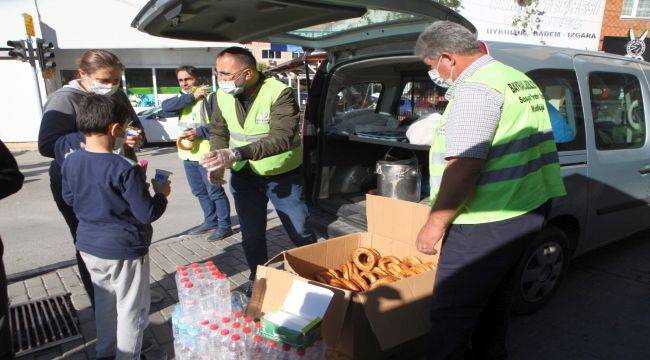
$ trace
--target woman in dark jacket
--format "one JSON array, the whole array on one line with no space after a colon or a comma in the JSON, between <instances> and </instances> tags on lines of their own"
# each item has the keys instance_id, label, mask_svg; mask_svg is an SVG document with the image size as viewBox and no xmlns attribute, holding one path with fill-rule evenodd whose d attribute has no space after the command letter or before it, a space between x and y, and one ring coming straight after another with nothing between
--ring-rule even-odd
<instances>
[{"instance_id":1,"label":"woman in dark jacket","mask_svg":"<svg viewBox=\"0 0 650 360\"><path fill-rule=\"evenodd\" d=\"M120 82L124 67L116 55L108 51L102 50L88 50L81 57L78 70L79 78L69 83L49 96L44 108L38 141L39 152L44 156L56 159L51 163L49 171L51 190L55 201L69 228L74 241L76 242L76 231L78 223L72 208L64 202L61 192L61 174L60 167L67 153L83 147L84 136L77 130L76 115L78 106L84 96L90 93L105 95L127 104L131 112L132 122L137 125L138 119L125 93L119 90ZM81 280L94 308L94 300L93 287L89 274L78 251L76 255ZM124 156L136 160L133 148L140 142L140 135L127 137L125 146L122 150Z\"/></svg>"}]
</instances>

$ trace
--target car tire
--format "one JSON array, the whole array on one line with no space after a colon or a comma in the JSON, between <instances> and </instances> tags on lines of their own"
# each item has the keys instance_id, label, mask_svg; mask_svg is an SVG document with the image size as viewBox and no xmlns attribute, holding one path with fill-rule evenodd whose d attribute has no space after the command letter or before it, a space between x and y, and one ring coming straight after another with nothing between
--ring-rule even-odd
<instances>
[{"instance_id":1,"label":"car tire","mask_svg":"<svg viewBox=\"0 0 650 360\"><path fill-rule=\"evenodd\" d=\"M512 311L516 314L523 315L535 312L545 305L554 294L568 269L570 260L570 256L567 236L562 230L555 226L549 225L542 230L528 247L517 265L513 281L514 286L512 298Z\"/></svg>"}]
</instances>

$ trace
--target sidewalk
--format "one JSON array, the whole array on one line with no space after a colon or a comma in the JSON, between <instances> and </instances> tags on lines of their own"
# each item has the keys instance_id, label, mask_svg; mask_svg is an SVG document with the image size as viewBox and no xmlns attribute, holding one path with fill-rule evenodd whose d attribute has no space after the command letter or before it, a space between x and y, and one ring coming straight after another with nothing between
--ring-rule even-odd
<instances>
[{"instance_id":1,"label":"sidewalk","mask_svg":"<svg viewBox=\"0 0 650 360\"><path fill-rule=\"evenodd\" d=\"M173 359L173 339L171 329L171 314L178 299L174 279L176 265L211 260L228 275L234 289L244 284L247 280L250 273L246 264L242 248L240 232L235 228L236 233L229 238L218 242L208 242L205 236L182 236L156 242L150 247L151 279L151 288L165 296L162 302L151 306L149 327L145 332L145 339L149 339L159 348L166 352L169 359ZM89 299L82 286L76 266L70 266L22 281L10 284L8 288L10 303L18 303L53 295L62 294L68 292L72 294L72 301L78 316L83 339L66 343L52 348L18 358L23 360L42 359L95 359L94 346L96 340L94 318ZM293 246L274 211L269 216L267 236L269 257Z\"/></svg>"}]
</instances>

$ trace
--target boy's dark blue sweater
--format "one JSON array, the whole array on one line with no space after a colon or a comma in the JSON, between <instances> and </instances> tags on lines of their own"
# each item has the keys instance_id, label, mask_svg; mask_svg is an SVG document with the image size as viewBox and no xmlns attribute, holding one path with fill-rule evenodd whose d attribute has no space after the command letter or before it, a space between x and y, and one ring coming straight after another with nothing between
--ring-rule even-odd
<instances>
[{"instance_id":1,"label":"boy's dark blue sweater","mask_svg":"<svg viewBox=\"0 0 650 360\"><path fill-rule=\"evenodd\" d=\"M79 150L68 155L63 162L62 171L62 190L64 200L72 207L79 221L76 246L77 250L105 259L134 259L147 254L152 235L151 223L160 217L166 209L167 201L163 195L157 194L152 197L146 187L145 175L141 167L125 157L111 153L96 153Z\"/></svg>"}]
</instances>

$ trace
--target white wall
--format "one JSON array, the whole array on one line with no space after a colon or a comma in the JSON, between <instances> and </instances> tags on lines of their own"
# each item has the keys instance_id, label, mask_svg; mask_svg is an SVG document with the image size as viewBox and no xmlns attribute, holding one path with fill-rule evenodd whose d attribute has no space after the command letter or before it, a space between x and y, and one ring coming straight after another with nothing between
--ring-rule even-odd
<instances>
[{"instance_id":1,"label":"white wall","mask_svg":"<svg viewBox=\"0 0 650 360\"><path fill-rule=\"evenodd\" d=\"M29 63L15 60L0 60L0 79L4 79L0 87L0 98L3 105L2 121L0 121L0 139L4 142L19 142L36 141L41 117L38 87L33 70ZM28 13L33 16L36 28L36 35L40 36L37 13L33 1L19 0L1 0L0 5L0 14L2 14L2 21L0 21L0 46L5 47L7 40L20 40L26 38L25 30L22 13Z\"/></svg>"}]
</instances>

